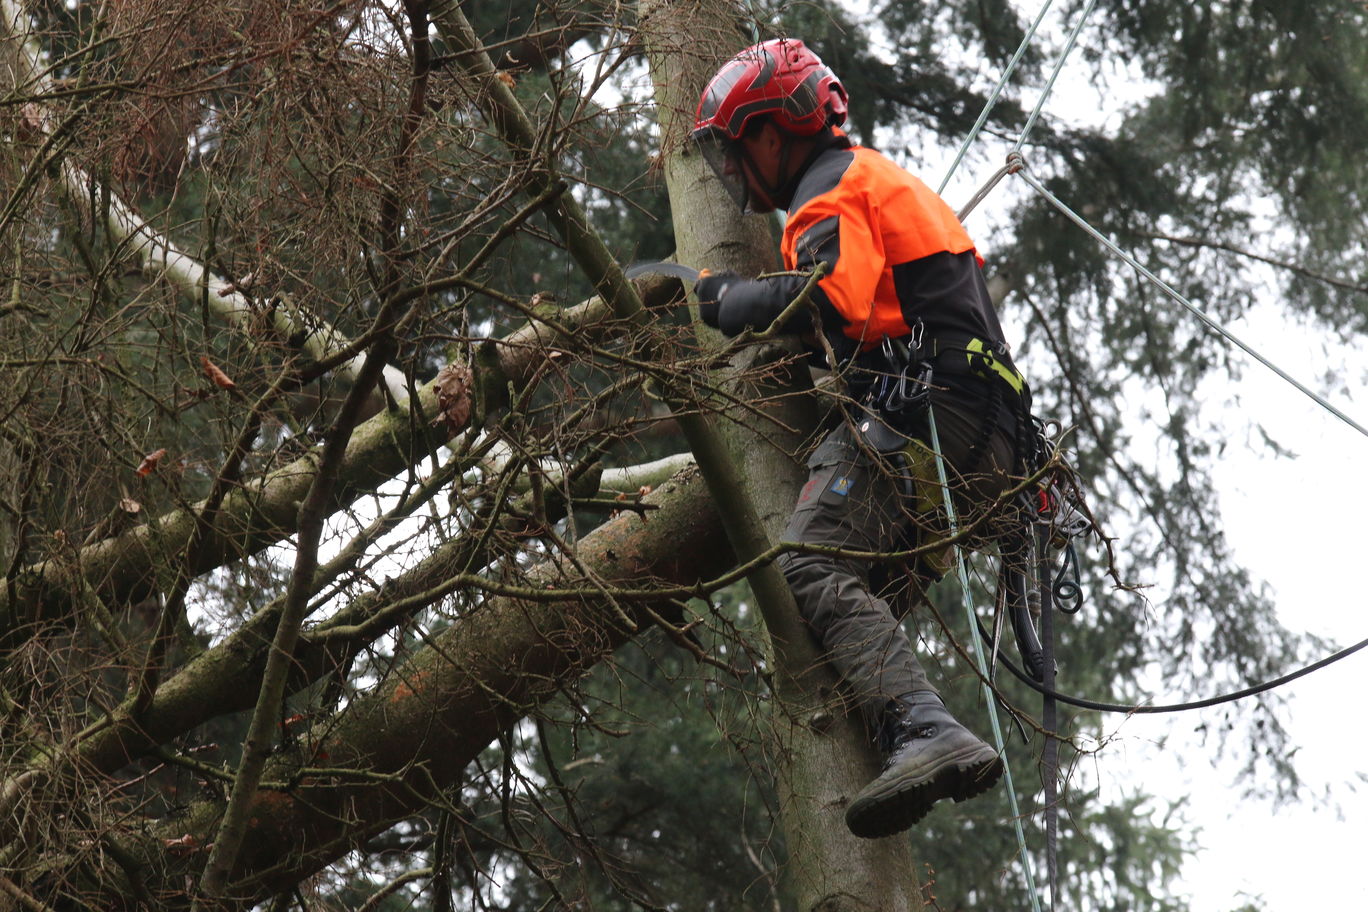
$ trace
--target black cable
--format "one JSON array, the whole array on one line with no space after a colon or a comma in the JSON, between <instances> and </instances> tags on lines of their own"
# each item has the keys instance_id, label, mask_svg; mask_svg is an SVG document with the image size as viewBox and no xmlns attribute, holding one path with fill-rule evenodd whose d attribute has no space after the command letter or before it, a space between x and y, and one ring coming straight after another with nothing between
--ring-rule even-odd
<instances>
[{"instance_id":1,"label":"black cable","mask_svg":"<svg viewBox=\"0 0 1368 912\"><path fill-rule=\"evenodd\" d=\"M1051 590L1057 606L1061 612L1070 615L1076 614L1082 609L1084 601L1083 592L1079 579L1079 561L1073 539L1071 537L1064 549L1063 557L1059 568L1053 579Z\"/></svg>"},{"instance_id":2,"label":"black cable","mask_svg":"<svg viewBox=\"0 0 1368 912\"><path fill-rule=\"evenodd\" d=\"M1192 702L1150 706L1140 705L1131 706L1094 701L1068 695L1042 685L1033 680L1005 656L999 655L1000 660L1012 674L1034 691L1075 707L1102 712L1130 714L1155 714L1195 710L1234 701L1271 690L1325 667L1368 647L1368 639L1364 639L1316 662L1278 678L1231 693ZM976 619L980 632L984 631L982 621Z\"/></svg>"},{"instance_id":3,"label":"black cable","mask_svg":"<svg viewBox=\"0 0 1368 912\"><path fill-rule=\"evenodd\" d=\"M1041 762L1043 779L1047 871L1051 912L1058 908L1058 821L1059 805L1058 782L1059 751L1058 726L1058 701L1047 693L1042 700L1042 723L1045 739ZM1042 689L1053 691L1056 682L1054 616L1055 587L1047 586L1040 584L1040 639L1042 647ZM1034 556L1038 577L1042 581L1048 578L1049 567L1048 544L1049 532L1038 526L1034 531Z\"/></svg>"}]
</instances>

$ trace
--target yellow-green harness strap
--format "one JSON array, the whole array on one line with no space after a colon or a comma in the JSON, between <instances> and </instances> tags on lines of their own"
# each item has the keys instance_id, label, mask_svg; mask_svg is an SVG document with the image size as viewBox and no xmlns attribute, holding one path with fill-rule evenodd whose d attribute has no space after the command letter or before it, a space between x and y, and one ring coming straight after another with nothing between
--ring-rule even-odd
<instances>
[{"instance_id":1,"label":"yellow-green harness strap","mask_svg":"<svg viewBox=\"0 0 1368 912\"><path fill-rule=\"evenodd\" d=\"M1020 396L1026 387L1024 376L1008 363L998 359L992 349L982 339L974 338L969 340L965 347L970 368L976 373L983 374L987 371L994 373L1003 380Z\"/></svg>"}]
</instances>

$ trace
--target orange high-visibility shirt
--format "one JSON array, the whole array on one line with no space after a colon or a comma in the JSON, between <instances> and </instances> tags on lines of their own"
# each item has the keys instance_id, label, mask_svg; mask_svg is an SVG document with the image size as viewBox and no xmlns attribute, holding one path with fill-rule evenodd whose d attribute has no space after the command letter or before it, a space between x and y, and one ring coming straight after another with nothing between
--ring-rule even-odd
<instances>
[{"instance_id":1,"label":"orange high-visibility shirt","mask_svg":"<svg viewBox=\"0 0 1368 912\"><path fill-rule=\"evenodd\" d=\"M984 286L974 244L948 205L919 179L879 153L863 147L835 148L822 153L811 165L797 187L782 239L782 255L788 269L807 269L821 261L829 269L818 284L833 313L825 315L829 326L838 315L841 333L867 350L886 336L905 336L919 319L931 335L944 330L999 341L1003 333Z\"/></svg>"},{"instance_id":2,"label":"orange high-visibility shirt","mask_svg":"<svg viewBox=\"0 0 1368 912\"><path fill-rule=\"evenodd\" d=\"M781 331L799 333L818 328L825 333L841 361L877 346L883 338L907 336L920 321L927 339L982 340L991 348L1003 347L1003 333L984 280L976 247L949 207L920 180L878 152L853 145L839 133L807 164L794 189L782 242L784 266L801 274L749 279L734 277L720 289L714 325L733 336L748 328L764 329L783 313L808 282L802 274L822 264L826 271L810 295L817 308L817 325L808 310L791 313Z\"/></svg>"}]
</instances>

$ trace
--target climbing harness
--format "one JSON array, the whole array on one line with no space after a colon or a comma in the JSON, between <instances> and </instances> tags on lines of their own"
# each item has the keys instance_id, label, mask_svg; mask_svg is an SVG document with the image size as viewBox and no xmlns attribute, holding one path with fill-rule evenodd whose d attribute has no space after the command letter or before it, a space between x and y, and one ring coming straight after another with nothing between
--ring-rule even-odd
<instances>
[{"instance_id":1,"label":"climbing harness","mask_svg":"<svg viewBox=\"0 0 1368 912\"><path fill-rule=\"evenodd\" d=\"M1024 492L1023 531L1016 544L1034 554L1034 564L1025 563L1034 573L1035 587L1019 584L1005 594L1023 664L1044 690L1055 690L1054 607L1073 615L1083 607L1075 540L1093 529L1083 506L1078 483L1071 470L1059 457L1060 425L1030 416L1034 433L1024 458L1029 477L1038 478L1036 490ZM1047 870L1052 899L1057 899L1058 781L1058 706L1053 696L1043 694L1041 719L1044 741L1041 757ZM1062 559L1058 570L1052 567L1051 551L1061 551ZM1032 613L1040 618L1038 631L1032 625ZM1014 562L1004 555L1002 563L1005 570ZM1014 595L1028 604L1010 605ZM1033 612L1029 607L1031 594L1035 594ZM1013 575L1024 572L1019 568L1010 571Z\"/></svg>"},{"instance_id":2,"label":"climbing harness","mask_svg":"<svg viewBox=\"0 0 1368 912\"><path fill-rule=\"evenodd\" d=\"M958 338L949 335L927 340L923 323L917 321L909 340L885 338L881 344L885 367L864 397L862 418L858 426L863 438L878 453L900 457L904 491L910 493L909 467L916 461L908 452L908 427L927 423L938 363L945 365L951 375L967 373L985 381L982 430L958 470L963 476L975 472L989 443L1007 391L1014 395L1019 430L1016 443L1017 465L1012 468L1023 477L1039 477L1036 484L1019 494L1016 507L1023 520L1018 531L1004 539L1000 585L1025 667L1036 681L1042 681L1041 646L1031 618L1039 615L1040 591L1026 583L1038 573L1033 555L1043 556L1047 550L1061 551L1060 566L1048 574L1050 595L1061 610L1072 615L1081 609L1083 597L1075 539L1090 532L1092 525L1081 503L1078 480L1058 454L1061 425L1030 415L1030 392L1022 374L1012 365L1006 345L972 337Z\"/></svg>"},{"instance_id":3,"label":"climbing harness","mask_svg":"<svg viewBox=\"0 0 1368 912\"><path fill-rule=\"evenodd\" d=\"M1056 477L1062 471L1055 447L1045 432L1048 423L1029 417L1036 431L1024 461L1030 477L1042 476L1035 489L1022 493L1021 531L1004 539L1000 579L1006 584L999 601L1007 606L1020 654L1029 676L1043 691L1042 724L1045 741L1042 756L1047 875L1053 898L1057 885L1058 771L1057 705L1052 694L1055 682L1053 606L1058 590L1072 596L1072 612L1081 607L1081 589L1077 577L1077 559L1072 540L1092 529L1079 502ZM996 709L996 697L981 623L975 612L963 552L956 547L955 560L966 618L974 643L974 651L997 748L1004 758L1004 772L1033 909L1040 909L1010 769L1006 761L1005 743ZM927 418L947 522L952 535L957 534L958 524L933 410L928 403ZM1051 549L1065 551L1065 566L1058 571L1051 571ZM1032 621L1032 613L1040 617L1038 632Z\"/></svg>"},{"instance_id":4,"label":"climbing harness","mask_svg":"<svg viewBox=\"0 0 1368 912\"><path fill-rule=\"evenodd\" d=\"M960 530L931 399L937 368L984 381L983 429L963 461L977 464L998 424L1000 406L1008 393L1013 397L1017 428L1015 471L1033 482L1017 496L1014 505L1020 520L1015 530L999 537L1000 565L998 601L1009 619L1026 674L1044 691L1042 714L1045 742L1042 758L1047 873L1051 896L1055 896L1058 795L1058 711L1054 697L1053 610L1056 603L1067 613L1078 612L1083 602L1074 540L1092 530L1072 472L1058 455L1059 425L1030 415L1030 389L1012 363L1006 346L975 338L925 338L924 326L918 322L909 338L882 341L883 368L862 397L857 428L866 445L894 461L910 504L920 504L913 470L920 445L904 431L924 424L934 460L945 522L953 538ZM1004 775L1033 910L1041 909L997 707L991 669L997 657L1000 623L995 623L991 652L984 645L985 637L973 605L963 550L954 548L954 560L997 750L1004 757ZM958 471L970 474L975 466L961 465ZM1062 555L1058 568L1054 566L1053 551Z\"/></svg>"}]
</instances>

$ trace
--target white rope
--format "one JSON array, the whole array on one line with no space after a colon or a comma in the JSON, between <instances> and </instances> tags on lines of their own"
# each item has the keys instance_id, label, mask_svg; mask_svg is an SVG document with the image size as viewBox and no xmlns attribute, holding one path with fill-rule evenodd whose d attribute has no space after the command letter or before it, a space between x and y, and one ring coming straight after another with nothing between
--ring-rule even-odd
<instances>
[{"instance_id":1,"label":"white rope","mask_svg":"<svg viewBox=\"0 0 1368 912\"><path fill-rule=\"evenodd\" d=\"M1126 263L1223 338L1240 349L1326 410L1363 435L1368 438L1368 429L1285 371L1230 331L1168 284L1096 229L1048 190L1029 170L1023 162L1018 172L1026 182L1062 213L1116 256Z\"/></svg>"},{"instance_id":2,"label":"white rope","mask_svg":"<svg viewBox=\"0 0 1368 912\"><path fill-rule=\"evenodd\" d=\"M1036 121L1046 101L1052 93L1056 81L1073 47L1095 4L1095 0L1089 0L1075 25L1038 101L1028 118L1026 123L1012 150L1014 152L1019 152Z\"/></svg>"},{"instance_id":3,"label":"white rope","mask_svg":"<svg viewBox=\"0 0 1368 912\"><path fill-rule=\"evenodd\" d=\"M962 143L953 161L942 180L937 190L937 194L942 194L971 144L975 141L1009 81L1026 49L1032 41L1045 16L1054 0L1047 0L1029 29L1004 71L995 89L991 94L973 127Z\"/></svg>"}]
</instances>

